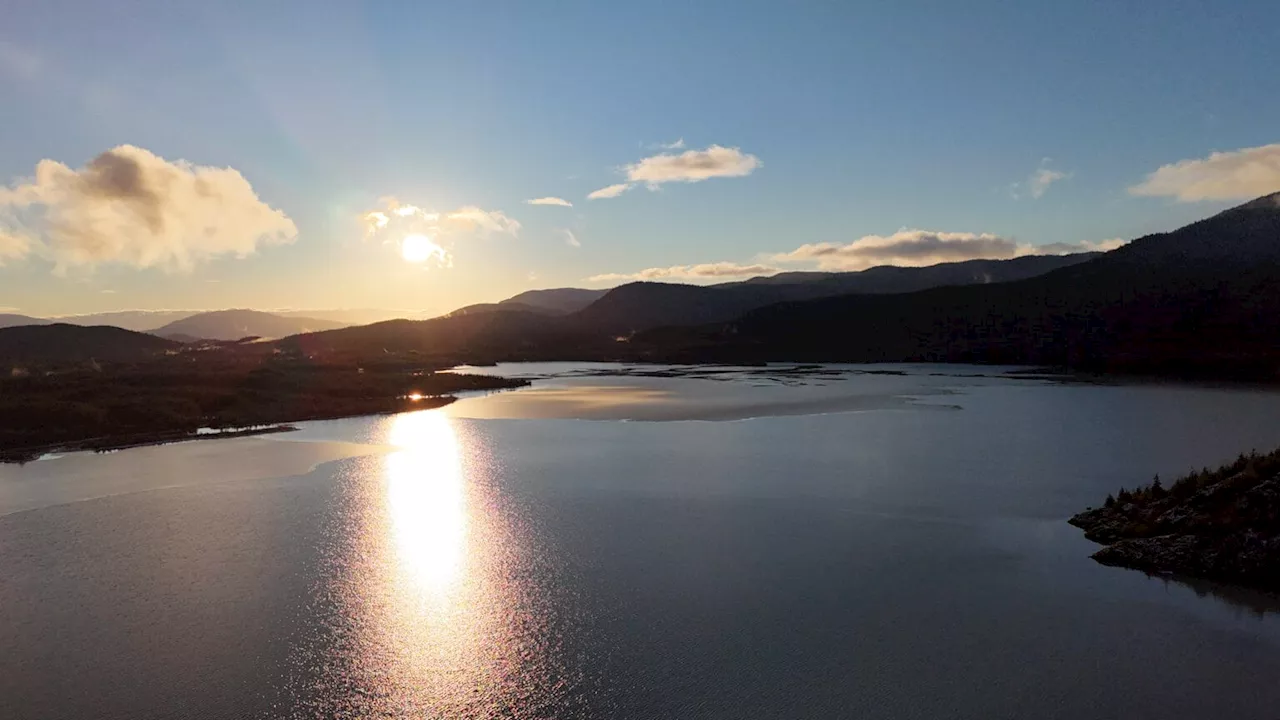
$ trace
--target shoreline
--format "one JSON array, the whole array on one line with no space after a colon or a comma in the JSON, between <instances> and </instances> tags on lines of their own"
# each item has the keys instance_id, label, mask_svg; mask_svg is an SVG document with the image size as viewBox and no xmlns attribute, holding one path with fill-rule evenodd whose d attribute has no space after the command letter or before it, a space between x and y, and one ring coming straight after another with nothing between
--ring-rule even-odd
<instances>
[{"instance_id":1,"label":"shoreline","mask_svg":"<svg viewBox=\"0 0 1280 720\"><path fill-rule=\"evenodd\" d=\"M1162 574L1176 574L1239 585L1273 593L1280 591L1280 455L1280 450L1264 455L1241 455L1236 461L1214 470L1206 469L1178 479L1166 488L1157 477L1151 484L1108 496L1101 507L1089 508L1068 519L1070 524L1084 530L1086 538L1103 546L1091 558L1102 564Z\"/></svg>"},{"instance_id":2,"label":"shoreline","mask_svg":"<svg viewBox=\"0 0 1280 720\"><path fill-rule=\"evenodd\" d=\"M441 408L456 402L458 398L452 395L420 397L410 406L369 412L317 414L242 428L208 432L175 430L157 431L117 436L102 436L36 446L0 449L0 464L23 464L36 461L47 454L82 452L106 453L125 449L199 441L238 438L293 432L299 429L294 423L334 420L357 417L367 417Z\"/></svg>"}]
</instances>

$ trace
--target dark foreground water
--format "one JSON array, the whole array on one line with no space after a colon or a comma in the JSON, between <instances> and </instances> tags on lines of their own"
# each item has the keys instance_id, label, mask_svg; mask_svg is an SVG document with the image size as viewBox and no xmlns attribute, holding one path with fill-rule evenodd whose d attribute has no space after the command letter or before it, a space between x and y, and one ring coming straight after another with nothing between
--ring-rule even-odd
<instances>
[{"instance_id":1,"label":"dark foreground water","mask_svg":"<svg viewBox=\"0 0 1280 720\"><path fill-rule=\"evenodd\" d=\"M908 375L619 377L573 374L541 382L531 391L464 400L447 411L310 424L300 433L66 457L0 469L0 718L573 718L1268 718L1280 708L1280 605L1270 596L1098 566L1067 516L1116 489L1280 444L1280 394L1225 389L1059 385L1022 379L936 377L937 368L911 368Z\"/></svg>"}]
</instances>

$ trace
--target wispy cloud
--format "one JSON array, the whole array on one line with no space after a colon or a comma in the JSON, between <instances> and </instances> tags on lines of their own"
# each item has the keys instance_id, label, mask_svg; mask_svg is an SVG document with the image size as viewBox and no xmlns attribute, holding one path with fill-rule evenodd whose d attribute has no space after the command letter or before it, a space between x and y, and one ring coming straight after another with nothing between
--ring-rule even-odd
<instances>
[{"instance_id":1,"label":"wispy cloud","mask_svg":"<svg viewBox=\"0 0 1280 720\"><path fill-rule=\"evenodd\" d=\"M524 202L529 205L542 206L554 206L573 207L572 203L562 198L550 196L527 200Z\"/></svg>"},{"instance_id":2,"label":"wispy cloud","mask_svg":"<svg viewBox=\"0 0 1280 720\"><path fill-rule=\"evenodd\" d=\"M563 232L565 236L565 243L570 246L576 248L581 248L581 243L571 229L564 229Z\"/></svg>"},{"instance_id":3,"label":"wispy cloud","mask_svg":"<svg viewBox=\"0 0 1280 720\"><path fill-rule=\"evenodd\" d=\"M1069 177L1066 173L1046 168L1041 168L1034 172L1028 181L1028 185L1030 194L1033 198L1038 199L1043 196L1048 189L1050 185L1059 180Z\"/></svg>"},{"instance_id":4,"label":"wispy cloud","mask_svg":"<svg viewBox=\"0 0 1280 720\"><path fill-rule=\"evenodd\" d=\"M751 264L747 265L728 262L648 268L634 273L609 273L592 276L587 281L594 282L612 282L646 280L696 280L750 277L773 274L779 272L777 268L761 264Z\"/></svg>"},{"instance_id":5,"label":"wispy cloud","mask_svg":"<svg viewBox=\"0 0 1280 720\"><path fill-rule=\"evenodd\" d=\"M587 196L590 200L615 198L628 190L633 186L629 183L621 183L608 186L592 192Z\"/></svg>"},{"instance_id":6,"label":"wispy cloud","mask_svg":"<svg viewBox=\"0 0 1280 720\"><path fill-rule=\"evenodd\" d=\"M673 142L667 143L660 143L656 146L661 149L668 150L684 149L686 147L685 142L683 137L682 137Z\"/></svg>"},{"instance_id":7,"label":"wispy cloud","mask_svg":"<svg viewBox=\"0 0 1280 720\"><path fill-rule=\"evenodd\" d=\"M1163 166L1148 175L1142 182L1127 189L1134 196L1173 197L1180 202L1193 202L1211 200L1241 200L1280 191L1280 143L1225 152L1215 152L1205 158L1184 160Z\"/></svg>"},{"instance_id":8,"label":"wispy cloud","mask_svg":"<svg viewBox=\"0 0 1280 720\"><path fill-rule=\"evenodd\" d=\"M652 191L664 184L673 182L694 183L714 178L740 177L748 175L763 165L757 156L741 152L740 148L733 148L713 145L704 150L688 150L682 153L663 153L644 158L637 162L622 167L628 182L607 186L588 195L589 199L616 198L636 184L643 183Z\"/></svg>"},{"instance_id":9,"label":"wispy cloud","mask_svg":"<svg viewBox=\"0 0 1280 720\"><path fill-rule=\"evenodd\" d=\"M1070 178L1071 174L1053 169L1047 166L1053 161L1047 157L1041 160L1040 166L1023 181L1014 183L1010 187L1010 193L1015 200L1023 197L1024 193L1034 199L1042 198L1054 182Z\"/></svg>"},{"instance_id":10,"label":"wispy cloud","mask_svg":"<svg viewBox=\"0 0 1280 720\"><path fill-rule=\"evenodd\" d=\"M497 233L507 234L514 237L518 236L522 226L519 222L507 216L502 212L497 210L487 211L475 206L466 206L443 215L443 224L464 231L478 231L482 234Z\"/></svg>"},{"instance_id":11,"label":"wispy cloud","mask_svg":"<svg viewBox=\"0 0 1280 720\"><path fill-rule=\"evenodd\" d=\"M187 272L197 264L224 255L243 257L254 253L262 245L294 242L298 231L290 217L261 201L247 180L235 169L198 166L182 160L170 162L142 148L124 144L97 156L78 171L54 160L42 160L36 165L34 177L0 189L0 254L11 259L33 254L52 260L59 274L70 268L90 268L109 263Z\"/></svg>"},{"instance_id":12,"label":"wispy cloud","mask_svg":"<svg viewBox=\"0 0 1280 720\"><path fill-rule=\"evenodd\" d=\"M1028 255L1058 255L1099 250L1110 250L1123 245L1124 241L1110 240L1093 243L1034 245L1018 242L1010 238L988 233L946 232L905 229L888 236L868 235L846 244L834 243L806 244L788 252L768 256L769 261L783 264L816 266L819 270L836 271L855 271L881 265L915 267L977 259L1006 259Z\"/></svg>"}]
</instances>

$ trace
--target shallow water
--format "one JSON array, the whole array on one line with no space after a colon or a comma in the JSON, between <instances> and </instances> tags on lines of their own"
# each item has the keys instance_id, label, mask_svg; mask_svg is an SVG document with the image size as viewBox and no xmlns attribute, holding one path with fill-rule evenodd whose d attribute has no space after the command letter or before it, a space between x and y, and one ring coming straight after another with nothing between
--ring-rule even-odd
<instances>
[{"instance_id":1,"label":"shallow water","mask_svg":"<svg viewBox=\"0 0 1280 720\"><path fill-rule=\"evenodd\" d=\"M298 433L137 449L0 467L0 718L501 717L1272 718L1280 695L1280 605L1269 595L1098 566L1087 558L1093 547L1063 520L1110 491L1280 444L1280 395L1271 392L1169 386L1105 387L994 377L989 369L894 366L905 375L743 370L709 377L655 376L651 369L509 366L494 371L543 377L528 390L462 400L444 410L307 424Z\"/></svg>"}]
</instances>

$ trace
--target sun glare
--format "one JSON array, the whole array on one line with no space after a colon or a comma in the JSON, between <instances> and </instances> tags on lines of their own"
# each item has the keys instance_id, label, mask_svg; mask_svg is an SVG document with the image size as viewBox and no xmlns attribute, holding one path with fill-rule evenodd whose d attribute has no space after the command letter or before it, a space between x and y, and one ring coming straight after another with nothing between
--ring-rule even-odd
<instances>
[{"instance_id":1,"label":"sun glare","mask_svg":"<svg viewBox=\"0 0 1280 720\"><path fill-rule=\"evenodd\" d=\"M409 234L401 241L401 251L403 259L412 263L422 263L434 258L443 259L445 254L443 248L433 242L431 238L421 234Z\"/></svg>"}]
</instances>

